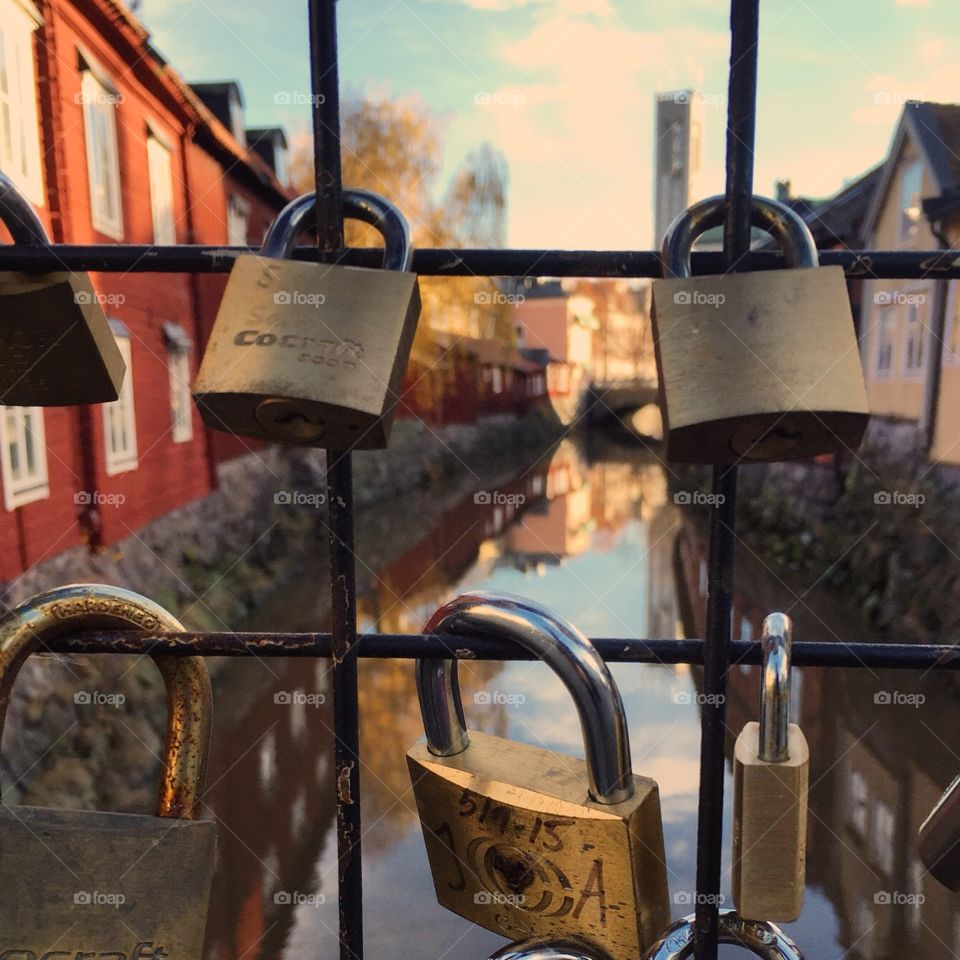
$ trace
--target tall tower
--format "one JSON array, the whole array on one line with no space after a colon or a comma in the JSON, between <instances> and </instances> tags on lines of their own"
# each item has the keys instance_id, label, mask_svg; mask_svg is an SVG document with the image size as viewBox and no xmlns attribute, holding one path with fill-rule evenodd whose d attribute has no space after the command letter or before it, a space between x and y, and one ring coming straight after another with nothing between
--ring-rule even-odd
<instances>
[{"instance_id":1,"label":"tall tower","mask_svg":"<svg viewBox=\"0 0 960 960\"><path fill-rule=\"evenodd\" d=\"M655 94L654 167L654 247L659 248L665 233L672 220L694 201L700 198L696 188L701 168L702 106L700 99L693 90L685 89Z\"/></svg>"}]
</instances>

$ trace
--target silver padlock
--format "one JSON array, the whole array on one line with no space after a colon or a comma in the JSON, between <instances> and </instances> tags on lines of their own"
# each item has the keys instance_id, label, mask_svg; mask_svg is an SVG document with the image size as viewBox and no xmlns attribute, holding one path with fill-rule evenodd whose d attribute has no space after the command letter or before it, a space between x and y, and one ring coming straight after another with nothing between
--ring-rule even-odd
<instances>
[{"instance_id":1,"label":"silver padlock","mask_svg":"<svg viewBox=\"0 0 960 960\"><path fill-rule=\"evenodd\" d=\"M582 942L573 938L553 941L545 941L535 938L531 938L509 944L489 956L488 960L616 960L594 944Z\"/></svg>"},{"instance_id":2,"label":"silver padlock","mask_svg":"<svg viewBox=\"0 0 960 960\"><path fill-rule=\"evenodd\" d=\"M20 406L62 406L116 401L125 373L125 364L93 286L87 274L63 270L43 275L6 271L0 273L0 404ZM50 246L45 230L30 203L17 190L11 181L0 171L0 217L18 246Z\"/></svg>"},{"instance_id":3,"label":"silver padlock","mask_svg":"<svg viewBox=\"0 0 960 960\"><path fill-rule=\"evenodd\" d=\"M771 922L742 919L734 910L720 910L718 920L718 942L739 946L766 960L804 960L798 945L777 926ZM684 960L693 954L695 943L695 915L691 914L671 925L645 955L643 960Z\"/></svg>"}]
</instances>

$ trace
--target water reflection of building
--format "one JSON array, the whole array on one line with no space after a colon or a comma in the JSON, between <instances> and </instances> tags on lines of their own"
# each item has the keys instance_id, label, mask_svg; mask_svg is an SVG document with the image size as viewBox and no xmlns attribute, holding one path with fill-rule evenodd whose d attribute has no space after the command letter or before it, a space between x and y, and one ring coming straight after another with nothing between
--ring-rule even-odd
<instances>
[{"instance_id":1,"label":"water reflection of building","mask_svg":"<svg viewBox=\"0 0 960 960\"><path fill-rule=\"evenodd\" d=\"M938 733L938 713L955 709L956 694L953 677L871 669L793 669L791 713L806 735L811 756L807 882L828 897L837 916L840 944L853 959L868 960L890 956L955 957L960 954L960 906L957 897L926 874L917 852L917 829L957 770L957 758ZM787 608L794 622L794 638L833 639L859 637L856 620L846 611L825 609L824 604L798 589L796 593L751 558L740 556L737 583L751 586L734 590L733 638L752 641L759 637L764 616L772 610ZM680 537L677 568L687 600L683 605L688 635L703 636L706 595L706 538L688 521ZM727 756L729 762L735 737L747 721L757 719L759 706L759 667L735 666L729 672L727 711Z\"/></svg>"}]
</instances>

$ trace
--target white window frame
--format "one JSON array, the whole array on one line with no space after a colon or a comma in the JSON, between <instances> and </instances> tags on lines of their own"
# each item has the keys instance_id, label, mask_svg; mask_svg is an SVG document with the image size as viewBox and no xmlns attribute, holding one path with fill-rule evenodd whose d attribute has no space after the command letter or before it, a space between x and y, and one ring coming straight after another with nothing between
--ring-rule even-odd
<instances>
[{"instance_id":1,"label":"white window frame","mask_svg":"<svg viewBox=\"0 0 960 960\"><path fill-rule=\"evenodd\" d=\"M26 504L49 497L49 490L43 409L39 407L11 407L0 406L0 468L2 472L4 506L8 512ZM20 445L25 468L27 420L30 421L34 444L34 469L15 476L11 445ZM15 424L8 423L11 419L15 420Z\"/></svg>"},{"instance_id":2,"label":"white window frame","mask_svg":"<svg viewBox=\"0 0 960 960\"><path fill-rule=\"evenodd\" d=\"M504 380L503 373L500 367L494 366L491 371L491 380L492 392L496 395L502 394L504 389Z\"/></svg>"},{"instance_id":3,"label":"white window frame","mask_svg":"<svg viewBox=\"0 0 960 960\"><path fill-rule=\"evenodd\" d=\"M42 170L37 98L37 83L33 35L39 24L27 7L13 0L0 0L0 168L34 205L45 205Z\"/></svg>"},{"instance_id":4,"label":"white window frame","mask_svg":"<svg viewBox=\"0 0 960 960\"><path fill-rule=\"evenodd\" d=\"M851 768L849 778L849 790L850 804L848 814L850 827L862 838L866 838L868 830L868 791L866 779L859 770Z\"/></svg>"},{"instance_id":5,"label":"white window frame","mask_svg":"<svg viewBox=\"0 0 960 960\"><path fill-rule=\"evenodd\" d=\"M153 228L153 243L159 245L172 245L177 243L173 206L173 179L171 150L155 136L147 135L147 148L151 213Z\"/></svg>"},{"instance_id":6,"label":"white window frame","mask_svg":"<svg viewBox=\"0 0 960 960\"><path fill-rule=\"evenodd\" d=\"M106 474L110 476L136 469L138 465L138 458L133 385L133 373L130 337L123 335L116 335L115 339L125 362L126 370L123 383L117 400L103 404L103 424ZM114 444L115 427L120 427L120 431L129 441L123 449L117 449Z\"/></svg>"},{"instance_id":7,"label":"white window frame","mask_svg":"<svg viewBox=\"0 0 960 960\"><path fill-rule=\"evenodd\" d=\"M899 217L898 236L901 243L915 238L921 218L921 202L923 169L919 158L908 162L903 165L900 172L899 189ZM914 186L908 182L908 177L916 176L915 190L911 190L910 195L906 194L907 186Z\"/></svg>"},{"instance_id":8,"label":"white window frame","mask_svg":"<svg viewBox=\"0 0 960 960\"><path fill-rule=\"evenodd\" d=\"M898 313L897 308L891 305L885 305L876 310L875 332L871 367L874 379L886 380L891 377L893 370L893 358L895 342L895 332L898 325ZM880 366L885 343L887 337L888 355L886 366Z\"/></svg>"},{"instance_id":9,"label":"white window frame","mask_svg":"<svg viewBox=\"0 0 960 960\"><path fill-rule=\"evenodd\" d=\"M891 877L893 873L896 825L896 819L893 809L882 800L878 799L874 803L873 820L871 834L873 859L875 864L887 877Z\"/></svg>"},{"instance_id":10,"label":"white window frame","mask_svg":"<svg viewBox=\"0 0 960 960\"><path fill-rule=\"evenodd\" d=\"M180 443L191 441L193 436L190 355L189 349L178 344L167 343L167 356L170 390L170 402L172 426L171 431L173 442Z\"/></svg>"},{"instance_id":11,"label":"white window frame","mask_svg":"<svg viewBox=\"0 0 960 960\"><path fill-rule=\"evenodd\" d=\"M243 197L234 194L229 196L227 202L227 244L231 246L241 246L248 245L250 205Z\"/></svg>"},{"instance_id":12,"label":"white window frame","mask_svg":"<svg viewBox=\"0 0 960 960\"><path fill-rule=\"evenodd\" d=\"M957 316L960 309L960 291L957 280L949 281L948 293L947 312L944 333L944 341L942 355L943 364L955 364L960 363L960 317Z\"/></svg>"},{"instance_id":13,"label":"white window frame","mask_svg":"<svg viewBox=\"0 0 960 960\"><path fill-rule=\"evenodd\" d=\"M117 94L102 83L88 68L83 72L81 84L81 100L83 104L91 219L94 229L116 240L123 240L123 220L116 119ZM109 210L109 197L112 193L114 210ZM98 141L98 131L103 135L102 143Z\"/></svg>"},{"instance_id":14,"label":"white window frame","mask_svg":"<svg viewBox=\"0 0 960 960\"><path fill-rule=\"evenodd\" d=\"M928 346L927 340L929 331L923 321L922 316L921 303L905 304L904 311L905 315L902 336L902 374L905 379L921 379L925 372L927 364ZM910 346L913 335L916 335L916 350L915 355L919 357L919 364L908 365L911 354Z\"/></svg>"}]
</instances>

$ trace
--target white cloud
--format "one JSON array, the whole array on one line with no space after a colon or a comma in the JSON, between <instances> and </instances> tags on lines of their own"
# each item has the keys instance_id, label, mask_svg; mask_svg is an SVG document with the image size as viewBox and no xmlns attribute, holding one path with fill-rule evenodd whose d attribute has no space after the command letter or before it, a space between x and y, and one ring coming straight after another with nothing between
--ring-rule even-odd
<instances>
[{"instance_id":1,"label":"white cloud","mask_svg":"<svg viewBox=\"0 0 960 960\"><path fill-rule=\"evenodd\" d=\"M901 7L929 7L931 4L931 0L895 0L895 5Z\"/></svg>"}]
</instances>

